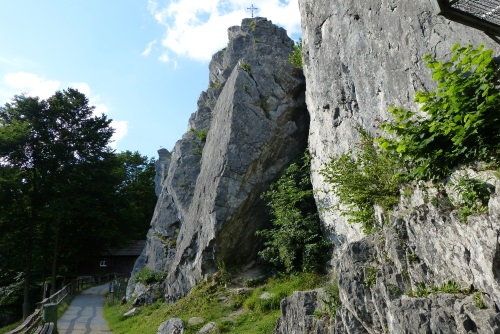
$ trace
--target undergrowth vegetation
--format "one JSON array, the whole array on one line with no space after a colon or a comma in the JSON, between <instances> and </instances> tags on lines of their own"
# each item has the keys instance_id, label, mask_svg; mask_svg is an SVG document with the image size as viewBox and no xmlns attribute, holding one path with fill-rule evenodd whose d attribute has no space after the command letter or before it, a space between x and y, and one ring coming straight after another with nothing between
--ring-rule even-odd
<instances>
[{"instance_id":1,"label":"undergrowth vegetation","mask_svg":"<svg viewBox=\"0 0 500 334\"><path fill-rule=\"evenodd\" d=\"M282 299L291 295L293 291L313 289L325 283L326 277L320 274L302 273L295 275L291 275L269 279L255 288L241 287L225 280L223 285L220 280L214 280L198 284L187 296L172 304L159 301L151 305L141 306L139 314L131 317L124 317L123 314L130 310L130 303L123 305L106 305L104 310L106 319L115 334L141 333L146 334L156 332L161 323L171 318L181 318L186 327L184 333L197 333L206 323L215 322L216 326L214 333L271 333L280 314L279 307ZM202 320L198 322L194 321L188 322L195 317Z\"/></svg>"},{"instance_id":2,"label":"undergrowth vegetation","mask_svg":"<svg viewBox=\"0 0 500 334\"><path fill-rule=\"evenodd\" d=\"M348 217L348 222L361 224L363 231L368 234L372 233L376 225L375 210L375 205L380 205L387 213L399 200L399 183L397 177L400 167L396 160L387 152L377 148L372 137L364 130L358 127L361 139L356 152L351 151L331 160L321 172L327 182L332 185L332 190L339 199L341 205L335 207L341 211L342 215Z\"/></svg>"},{"instance_id":3,"label":"undergrowth vegetation","mask_svg":"<svg viewBox=\"0 0 500 334\"><path fill-rule=\"evenodd\" d=\"M500 148L500 93L498 65L493 61L492 50L485 50L482 45L476 49L471 46L462 47L457 43L452 49L451 61L433 59L429 54L423 57L431 71L433 78L437 83L437 89L431 92L417 91L414 102L421 104L420 112L415 112L398 107L391 107L388 111L394 115L394 121L383 123L382 128L394 137L382 137L378 140L382 148L395 153L406 165L410 177L429 180L448 177L457 165L475 161L497 161Z\"/></svg>"},{"instance_id":4,"label":"undergrowth vegetation","mask_svg":"<svg viewBox=\"0 0 500 334\"><path fill-rule=\"evenodd\" d=\"M289 61L294 67L298 69L302 69L303 68L302 57L302 51L303 47L301 38L299 38L299 39L294 45L292 53L287 57Z\"/></svg>"},{"instance_id":5,"label":"undergrowth vegetation","mask_svg":"<svg viewBox=\"0 0 500 334\"><path fill-rule=\"evenodd\" d=\"M476 178L473 178L467 175L463 175L451 179L450 183L452 188L458 195L454 204L460 207L459 210L460 216L462 221L466 221L468 216L475 213L484 213L488 211L488 203L490 195L493 190L491 185L484 181Z\"/></svg>"},{"instance_id":6,"label":"undergrowth vegetation","mask_svg":"<svg viewBox=\"0 0 500 334\"><path fill-rule=\"evenodd\" d=\"M164 272L156 272L149 268L145 267L138 272L134 275L134 282L136 283L140 282L146 285L158 282L160 282L165 279L166 275Z\"/></svg>"},{"instance_id":7,"label":"undergrowth vegetation","mask_svg":"<svg viewBox=\"0 0 500 334\"><path fill-rule=\"evenodd\" d=\"M268 191L262 196L268 203L272 217L272 228L256 232L264 238L264 249L258 253L260 257L277 271L290 273L299 271L308 272L319 272L324 268L330 252L331 244L323 235L317 209L313 195L313 191L310 176L310 157L307 152L301 160L293 163L285 170L279 180L271 185Z\"/></svg>"}]
</instances>

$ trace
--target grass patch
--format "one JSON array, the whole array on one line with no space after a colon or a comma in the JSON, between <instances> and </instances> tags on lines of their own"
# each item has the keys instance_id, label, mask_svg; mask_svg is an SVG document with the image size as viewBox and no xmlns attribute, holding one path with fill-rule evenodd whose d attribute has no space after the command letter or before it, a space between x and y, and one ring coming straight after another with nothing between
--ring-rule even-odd
<instances>
[{"instance_id":1,"label":"grass patch","mask_svg":"<svg viewBox=\"0 0 500 334\"><path fill-rule=\"evenodd\" d=\"M61 318L64 313L69 307L71 303L75 297L76 296L72 296L65 301L66 302L61 303L58 307L57 315L57 319Z\"/></svg>"},{"instance_id":2,"label":"grass patch","mask_svg":"<svg viewBox=\"0 0 500 334\"><path fill-rule=\"evenodd\" d=\"M104 315L113 333L118 334L138 333L145 334L155 334L158 328L162 322L171 318L181 318L186 326L184 334L197 333L202 326L209 322L214 322L218 325L216 333L272 333L277 319L280 315L279 305L282 299L290 295L296 290L308 290L319 286L324 283L326 279L324 275L301 273L303 274L273 278L246 293L236 293L234 287L208 282L201 283L193 289L191 293L174 304L169 304L162 302L157 302L151 305L141 307L140 314L127 318L122 315L129 310L130 304L123 305L105 306ZM203 323L187 326L188 320L193 317L200 317L204 319ZM265 299L260 298L266 291L269 298Z\"/></svg>"},{"instance_id":3,"label":"grass patch","mask_svg":"<svg viewBox=\"0 0 500 334\"><path fill-rule=\"evenodd\" d=\"M20 325L21 325L22 321L19 321L17 322L4 327L0 328L0 334L3 334L8 332L16 328Z\"/></svg>"}]
</instances>

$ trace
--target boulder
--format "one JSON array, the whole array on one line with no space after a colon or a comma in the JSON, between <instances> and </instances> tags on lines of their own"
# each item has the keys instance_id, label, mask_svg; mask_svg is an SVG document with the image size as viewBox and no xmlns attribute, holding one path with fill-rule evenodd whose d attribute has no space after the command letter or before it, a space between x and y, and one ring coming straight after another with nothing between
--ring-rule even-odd
<instances>
[{"instance_id":1,"label":"boulder","mask_svg":"<svg viewBox=\"0 0 500 334\"><path fill-rule=\"evenodd\" d=\"M178 318L172 318L162 323L159 327L156 334L183 334L184 332L184 324L182 320Z\"/></svg>"}]
</instances>

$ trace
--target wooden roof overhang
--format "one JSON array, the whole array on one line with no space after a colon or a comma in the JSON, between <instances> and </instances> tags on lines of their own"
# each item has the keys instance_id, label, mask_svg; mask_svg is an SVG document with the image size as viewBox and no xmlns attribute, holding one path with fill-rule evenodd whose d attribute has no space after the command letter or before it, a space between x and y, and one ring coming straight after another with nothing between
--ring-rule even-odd
<instances>
[{"instance_id":1,"label":"wooden roof overhang","mask_svg":"<svg viewBox=\"0 0 500 334\"><path fill-rule=\"evenodd\" d=\"M500 36L500 0L430 0L436 13L441 15L450 20L481 30L490 35L496 36Z\"/></svg>"}]
</instances>

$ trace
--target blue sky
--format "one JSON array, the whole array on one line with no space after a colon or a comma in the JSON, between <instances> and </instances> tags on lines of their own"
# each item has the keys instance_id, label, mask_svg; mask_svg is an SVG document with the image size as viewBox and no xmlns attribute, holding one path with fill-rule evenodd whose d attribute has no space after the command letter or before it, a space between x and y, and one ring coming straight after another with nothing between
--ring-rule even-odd
<instances>
[{"instance_id":1,"label":"blue sky","mask_svg":"<svg viewBox=\"0 0 500 334\"><path fill-rule=\"evenodd\" d=\"M259 9L256 15L264 16L286 29L293 39L297 39L300 33L300 21L297 0L257 0L253 1L225 0L7 0L2 2L0 13L0 105L4 105L16 94L22 93L47 98L57 90L73 87L86 94L98 113L104 113L113 119L113 126L116 130L113 146L118 151L131 150L152 157L161 146L171 150L187 129L189 116L195 111L198 97L208 84L208 64L212 54L227 45L227 27L241 24L242 19L251 15L247 9L252 4Z\"/></svg>"}]
</instances>

